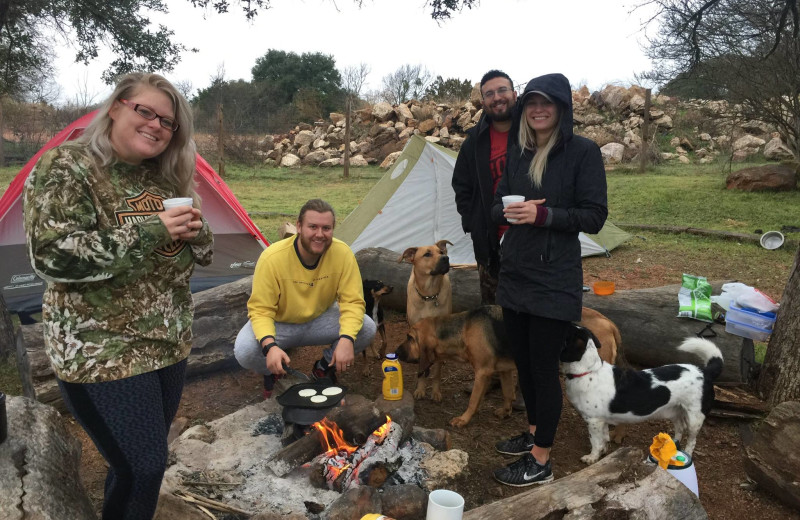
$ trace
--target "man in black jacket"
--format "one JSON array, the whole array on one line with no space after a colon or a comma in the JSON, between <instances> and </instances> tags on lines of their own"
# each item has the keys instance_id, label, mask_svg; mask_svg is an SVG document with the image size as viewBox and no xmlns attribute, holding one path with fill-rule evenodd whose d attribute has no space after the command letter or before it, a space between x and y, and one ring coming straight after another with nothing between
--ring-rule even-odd
<instances>
[{"instance_id":1,"label":"man in black jacket","mask_svg":"<svg viewBox=\"0 0 800 520\"><path fill-rule=\"evenodd\" d=\"M514 138L511 128L517 95L509 76L500 70L490 70L481 78L480 87L483 104L483 114L478 124L467 132L467 137L460 150L453 173L452 182L458 212L461 216L463 231L471 234L476 261L478 265L482 305L494 304L499 270L499 239L508 226L498 226L491 221L490 213L496 187L505 168L507 151L510 143Z\"/></svg>"}]
</instances>

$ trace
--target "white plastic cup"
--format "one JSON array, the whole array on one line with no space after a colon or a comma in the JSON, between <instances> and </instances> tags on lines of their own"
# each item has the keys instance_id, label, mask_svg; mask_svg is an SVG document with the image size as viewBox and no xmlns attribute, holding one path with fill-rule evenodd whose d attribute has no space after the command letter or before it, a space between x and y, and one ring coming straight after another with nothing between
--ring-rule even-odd
<instances>
[{"instance_id":1,"label":"white plastic cup","mask_svg":"<svg viewBox=\"0 0 800 520\"><path fill-rule=\"evenodd\" d=\"M177 207L186 206L193 206L193 199L189 197L180 197L178 198L172 198L163 200L162 203L163 208L166 210Z\"/></svg>"},{"instance_id":2,"label":"white plastic cup","mask_svg":"<svg viewBox=\"0 0 800 520\"><path fill-rule=\"evenodd\" d=\"M508 205L512 203L523 202L525 201L525 197L521 195L508 195L502 197L502 200L504 208L508 206ZM516 222L518 219L507 218L507 222Z\"/></svg>"},{"instance_id":3,"label":"white plastic cup","mask_svg":"<svg viewBox=\"0 0 800 520\"><path fill-rule=\"evenodd\" d=\"M464 503L463 497L459 494L453 491L441 489L432 491L429 495L427 509L426 520L461 520L463 515Z\"/></svg>"}]
</instances>

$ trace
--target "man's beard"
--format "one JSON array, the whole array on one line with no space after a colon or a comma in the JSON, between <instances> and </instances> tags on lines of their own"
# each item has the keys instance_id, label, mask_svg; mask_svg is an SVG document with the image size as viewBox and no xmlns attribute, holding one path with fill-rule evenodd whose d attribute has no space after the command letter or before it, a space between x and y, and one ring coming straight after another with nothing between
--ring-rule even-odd
<instances>
[{"instance_id":1,"label":"man's beard","mask_svg":"<svg viewBox=\"0 0 800 520\"><path fill-rule=\"evenodd\" d=\"M317 253L313 250L312 245L312 239L308 238L308 239L301 234L299 238L302 246L304 250L310 254L317 254L321 256L330 246L332 242L326 242L321 252Z\"/></svg>"},{"instance_id":2,"label":"man's beard","mask_svg":"<svg viewBox=\"0 0 800 520\"><path fill-rule=\"evenodd\" d=\"M498 114L494 114L491 112L486 112L487 117L490 121L499 122L505 122L511 120L512 116L513 107L513 103L510 103L505 111Z\"/></svg>"}]
</instances>

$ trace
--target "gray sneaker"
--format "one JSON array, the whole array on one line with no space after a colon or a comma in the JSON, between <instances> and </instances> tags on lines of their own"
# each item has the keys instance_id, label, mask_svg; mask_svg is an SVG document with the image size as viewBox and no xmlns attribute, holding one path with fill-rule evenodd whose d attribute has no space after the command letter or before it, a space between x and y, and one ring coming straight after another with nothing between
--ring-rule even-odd
<instances>
[{"instance_id":1,"label":"gray sneaker","mask_svg":"<svg viewBox=\"0 0 800 520\"><path fill-rule=\"evenodd\" d=\"M505 467L499 469L494 472L494 476L497 481L503 484L516 487L523 487L550 482L554 479L551 467L551 463L549 460L543 465L539 464L535 459L532 454L528 453L521 458Z\"/></svg>"},{"instance_id":2,"label":"gray sneaker","mask_svg":"<svg viewBox=\"0 0 800 520\"><path fill-rule=\"evenodd\" d=\"M534 444L534 435L526 431L512 438L498 442L495 446L496 449L499 453L507 455L523 455L530 452Z\"/></svg>"}]
</instances>

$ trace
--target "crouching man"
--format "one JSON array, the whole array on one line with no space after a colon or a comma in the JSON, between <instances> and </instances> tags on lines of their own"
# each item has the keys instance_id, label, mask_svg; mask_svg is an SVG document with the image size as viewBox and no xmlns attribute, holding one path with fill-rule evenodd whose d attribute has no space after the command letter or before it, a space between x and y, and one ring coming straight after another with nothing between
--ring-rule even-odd
<instances>
[{"instance_id":1,"label":"crouching man","mask_svg":"<svg viewBox=\"0 0 800 520\"><path fill-rule=\"evenodd\" d=\"M330 204L320 199L311 199L304 204L299 212L296 235L274 243L261 254L255 269L251 296L248 302L248 321L239 333L235 341L234 354L241 366L264 375L264 398L271 397L275 380L285 374L284 365L292 363L287 351L300 346L329 345L312 368L312 377L336 380L336 372L346 372L353 363L355 354L363 351L371 343L376 331L376 325L365 313L361 275L354 255L346 243L332 237L335 224L335 214Z\"/></svg>"}]
</instances>

